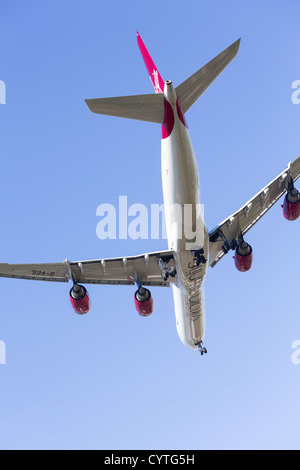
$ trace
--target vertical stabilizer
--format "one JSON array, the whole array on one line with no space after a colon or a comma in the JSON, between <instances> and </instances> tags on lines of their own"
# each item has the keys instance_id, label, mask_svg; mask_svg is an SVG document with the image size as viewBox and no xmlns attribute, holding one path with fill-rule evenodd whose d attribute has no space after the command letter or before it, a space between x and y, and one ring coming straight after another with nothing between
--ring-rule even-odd
<instances>
[{"instance_id":1,"label":"vertical stabilizer","mask_svg":"<svg viewBox=\"0 0 300 470\"><path fill-rule=\"evenodd\" d=\"M138 32L137 33L137 42L149 75L151 81L154 88L155 93L163 93L164 91L164 82L147 49Z\"/></svg>"}]
</instances>

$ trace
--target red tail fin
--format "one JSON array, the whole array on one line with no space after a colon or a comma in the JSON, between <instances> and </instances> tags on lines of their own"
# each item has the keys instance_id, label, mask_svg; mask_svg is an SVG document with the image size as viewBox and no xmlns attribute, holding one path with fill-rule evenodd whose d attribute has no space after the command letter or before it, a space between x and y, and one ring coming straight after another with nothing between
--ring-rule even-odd
<instances>
[{"instance_id":1,"label":"red tail fin","mask_svg":"<svg viewBox=\"0 0 300 470\"><path fill-rule=\"evenodd\" d=\"M164 82L155 65L151 57L140 36L138 32L137 33L137 39L138 45L140 50L147 69L150 77L150 79L153 85L155 93L163 93L164 91Z\"/></svg>"}]
</instances>

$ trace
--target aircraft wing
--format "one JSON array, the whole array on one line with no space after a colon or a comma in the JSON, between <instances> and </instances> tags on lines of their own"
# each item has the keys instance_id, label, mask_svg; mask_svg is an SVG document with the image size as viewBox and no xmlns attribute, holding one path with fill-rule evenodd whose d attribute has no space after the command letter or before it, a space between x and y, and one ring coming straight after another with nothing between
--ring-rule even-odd
<instances>
[{"instance_id":1,"label":"aircraft wing","mask_svg":"<svg viewBox=\"0 0 300 470\"><path fill-rule=\"evenodd\" d=\"M159 265L159 259L170 268L175 265L173 251L162 251L132 257L114 258L74 262L65 261L61 263L39 264L8 264L0 263L0 277L1 277L60 282L67 282L72 279L75 283L99 284L133 285L137 279L141 285L148 286L169 286L171 282L176 283L176 275L167 281L163 281L161 275L161 269Z\"/></svg>"},{"instance_id":2,"label":"aircraft wing","mask_svg":"<svg viewBox=\"0 0 300 470\"><path fill-rule=\"evenodd\" d=\"M277 201L286 191L291 180L296 181L300 175L300 156L287 166L287 168L237 211L230 216L221 223L213 230L209 233L210 245L209 249L210 265L213 268L224 255L226 251L222 250L225 240L230 241L237 240L251 229L261 218Z\"/></svg>"}]
</instances>

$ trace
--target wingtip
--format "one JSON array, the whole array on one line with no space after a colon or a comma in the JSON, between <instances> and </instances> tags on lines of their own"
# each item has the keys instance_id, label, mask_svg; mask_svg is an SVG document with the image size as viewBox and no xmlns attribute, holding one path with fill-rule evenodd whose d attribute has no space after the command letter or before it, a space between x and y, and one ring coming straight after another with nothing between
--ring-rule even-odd
<instances>
[{"instance_id":1,"label":"wingtip","mask_svg":"<svg viewBox=\"0 0 300 470\"><path fill-rule=\"evenodd\" d=\"M94 101L91 99L86 99L84 100L86 104L90 111L95 112L93 106L92 102Z\"/></svg>"},{"instance_id":2,"label":"wingtip","mask_svg":"<svg viewBox=\"0 0 300 470\"><path fill-rule=\"evenodd\" d=\"M231 46L228 46L234 51L235 55L236 55L239 50L241 39L241 37L235 41Z\"/></svg>"}]
</instances>

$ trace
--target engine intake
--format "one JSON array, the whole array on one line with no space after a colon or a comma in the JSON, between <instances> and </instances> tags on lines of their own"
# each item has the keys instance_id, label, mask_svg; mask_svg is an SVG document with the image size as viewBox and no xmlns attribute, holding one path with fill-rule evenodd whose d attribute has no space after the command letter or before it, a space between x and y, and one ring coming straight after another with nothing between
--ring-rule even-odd
<instances>
[{"instance_id":1,"label":"engine intake","mask_svg":"<svg viewBox=\"0 0 300 470\"><path fill-rule=\"evenodd\" d=\"M285 197L283 205L282 205L284 217L288 220L293 221L299 218L300 216L300 195L296 188L292 188L292 189L288 191Z\"/></svg>"},{"instance_id":2,"label":"engine intake","mask_svg":"<svg viewBox=\"0 0 300 470\"><path fill-rule=\"evenodd\" d=\"M253 258L252 248L247 242L243 241L238 246L235 251L235 257L234 255L235 264L236 268L241 272L245 272L249 270L250 270L251 266L252 266Z\"/></svg>"},{"instance_id":3,"label":"engine intake","mask_svg":"<svg viewBox=\"0 0 300 470\"><path fill-rule=\"evenodd\" d=\"M90 309L90 301L89 296L85 287L81 285L75 283L73 287L70 290L69 295L71 304L75 312L76 313L82 315L88 313Z\"/></svg>"},{"instance_id":4,"label":"engine intake","mask_svg":"<svg viewBox=\"0 0 300 470\"><path fill-rule=\"evenodd\" d=\"M152 314L154 309L153 300L151 293L149 290L141 286L135 293L134 297L134 301L136 309L140 316L146 317Z\"/></svg>"}]
</instances>

